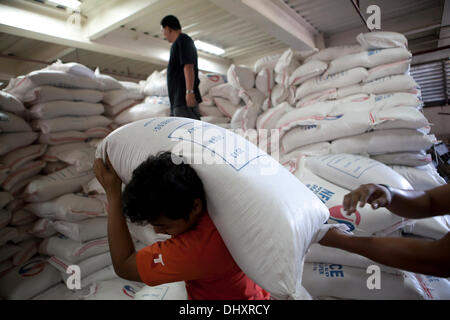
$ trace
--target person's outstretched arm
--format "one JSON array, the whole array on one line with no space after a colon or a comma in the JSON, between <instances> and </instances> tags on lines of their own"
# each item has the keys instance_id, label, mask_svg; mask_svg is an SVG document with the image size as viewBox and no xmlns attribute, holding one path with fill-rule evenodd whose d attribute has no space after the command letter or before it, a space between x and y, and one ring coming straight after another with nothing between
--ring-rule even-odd
<instances>
[{"instance_id":1,"label":"person's outstretched arm","mask_svg":"<svg viewBox=\"0 0 450 320\"><path fill-rule=\"evenodd\" d=\"M439 240L429 240L394 237L359 237L346 234L335 228L329 230L325 236L319 242L321 245L333 247L361 255L381 264L392 267L408 271L440 277L450 277L450 232Z\"/></svg>"},{"instance_id":2,"label":"person's outstretched arm","mask_svg":"<svg viewBox=\"0 0 450 320\"><path fill-rule=\"evenodd\" d=\"M367 203L371 204L372 208L376 209L380 207L385 207L391 212L403 217L413 219L417 219L447 214L450 214L450 184L443 185L426 191L403 190L392 188L387 189L383 186L375 184L366 184L351 192L344 197L343 206L345 211L351 213L355 211L359 202L361 208Z\"/></svg>"}]
</instances>

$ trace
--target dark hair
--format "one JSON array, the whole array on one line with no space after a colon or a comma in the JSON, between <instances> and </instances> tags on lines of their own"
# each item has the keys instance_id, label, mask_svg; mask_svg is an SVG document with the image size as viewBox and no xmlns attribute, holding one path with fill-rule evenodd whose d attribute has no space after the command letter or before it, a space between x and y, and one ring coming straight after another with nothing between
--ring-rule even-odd
<instances>
[{"instance_id":1,"label":"dark hair","mask_svg":"<svg viewBox=\"0 0 450 320\"><path fill-rule=\"evenodd\" d=\"M180 219L188 220L190 213L193 208L194 200L199 198L202 202L202 210L206 210L206 203L205 194L202 182L195 171L190 165L183 162L181 158L169 152L161 152L155 156L151 156L134 170L131 181L126 185L123 195L123 211L125 216L129 218L132 222L150 222L163 216L173 220ZM175 159L179 164L175 164L173 159Z\"/></svg>"},{"instance_id":2,"label":"dark hair","mask_svg":"<svg viewBox=\"0 0 450 320\"><path fill-rule=\"evenodd\" d=\"M161 21L161 25L164 29L167 26L173 30L181 30L181 26L179 21L178 18L172 15L166 15Z\"/></svg>"}]
</instances>

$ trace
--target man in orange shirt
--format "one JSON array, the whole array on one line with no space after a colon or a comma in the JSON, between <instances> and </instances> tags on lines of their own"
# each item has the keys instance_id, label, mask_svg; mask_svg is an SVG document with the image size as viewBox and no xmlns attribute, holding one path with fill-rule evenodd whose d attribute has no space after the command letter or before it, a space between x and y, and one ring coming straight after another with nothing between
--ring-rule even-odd
<instances>
[{"instance_id":1,"label":"man in orange shirt","mask_svg":"<svg viewBox=\"0 0 450 320\"><path fill-rule=\"evenodd\" d=\"M97 178L107 192L108 206L108 240L115 273L124 279L143 282L150 286L179 281L185 281L189 299L204 300L208 299L221 300L265 300L270 298L270 294L258 286L242 272L230 254L207 212L205 195L202 182L192 167L184 163L176 164L172 161L176 156L168 151L149 158L133 171L132 179L122 194L121 181L107 158L106 164L100 159L95 159L94 170ZM163 242L157 242L136 252L126 222L125 215L133 222L150 223L156 232L169 234L173 237Z\"/></svg>"}]
</instances>

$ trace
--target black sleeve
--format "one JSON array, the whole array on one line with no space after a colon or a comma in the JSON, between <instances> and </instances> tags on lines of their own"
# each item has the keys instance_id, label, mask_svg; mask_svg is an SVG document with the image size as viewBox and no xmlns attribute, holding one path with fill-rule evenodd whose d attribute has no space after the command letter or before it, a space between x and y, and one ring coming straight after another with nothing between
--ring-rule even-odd
<instances>
[{"instance_id":1,"label":"black sleeve","mask_svg":"<svg viewBox=\"0 0 450 320\"><path fill-rule=\"evenodd\" d=\"M181 66L183 66L186 64L194 64L196 59L196 49L194 43L191 39L187 37L183 37L182 41L180 42L179 51L179 61Z\"/></svg>"}]
</instances>

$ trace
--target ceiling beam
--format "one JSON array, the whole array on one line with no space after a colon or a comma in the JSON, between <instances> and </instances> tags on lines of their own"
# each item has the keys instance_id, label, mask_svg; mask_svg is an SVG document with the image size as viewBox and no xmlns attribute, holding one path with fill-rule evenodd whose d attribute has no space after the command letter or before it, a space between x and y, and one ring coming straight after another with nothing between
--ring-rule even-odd
<instances>
[{"instance_id":1,"label":"ceiling beam","mask_svg":"<svg viewBox=\"0 0 450 320\"><path fill-rule=\"evenodd\" d=\"M123 25L132 21L146 16L151 14L152 5L162 0L107 0L109 1L104 1L96 8L90 12L86 13L88 16L87 23L84 29L84 36L91 40L95 40L116 29Z\"/></svg>"},{"instance_id":2,"label":"ceiling beam","mask_svg":"<svg viewBox=\"0 0 450 320\"><path fill-rule=\"evenodd\" d=\"M303 50L316 48L315 37L318 32L310 25L305 21L281 0L210 0L210 1L234 15L254 24L260 30L267 33L292 48L298 50Z\"/></svg>"}]
</instances>

